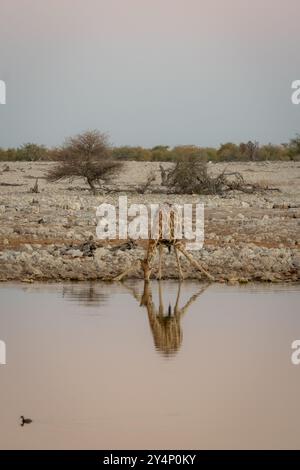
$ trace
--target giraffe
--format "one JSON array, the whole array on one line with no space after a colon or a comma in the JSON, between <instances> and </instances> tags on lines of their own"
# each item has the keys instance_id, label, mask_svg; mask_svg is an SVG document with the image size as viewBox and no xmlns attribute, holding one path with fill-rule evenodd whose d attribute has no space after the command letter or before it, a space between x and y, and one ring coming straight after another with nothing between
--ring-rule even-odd
<instances>
[{"instance_id":1,"label":"giraffe","mask_svg":"<svg viewBox=\"0 0 300 470\"><path fill-rule=\"evenodd\" d=\"M178 284L177 296L173 309L170 304L166 312L163 303L163 294L161 281L158 281L159 297L159 307L157 309L153 301L151 285L151 282L144 281L143 295L139 296L135 288L125 285L129 291L130 290L141 306L147 308L148 319L154 342L155 348L166 357L173 355L179 350L182 343L183 336L180 321L190 306L207 288L209 284L203 285L200 290L189 299L183 307L179 308L181 289L182 283Z\"/></svg>"},{"instance_id":2,"label":"giraffe","mask_svg":"<svg viewBox=\"0 0 300 470\"><path fill-rule=\"evenodd\" d=\"M153 261L158 250L159 256L158 279L161 279L162 275L162 265L163 249L166 245L170 253L172 246L174 250L176 258L177 268L180 280L183 280L183 274L180 262L180 253L184 255L192 265L208 278L210 281L214 281L213 276L206 271L192 256L186 249L184 240L176 237L178 234L179 225L181 220L181 216L177 208L168 202L166 202L158 208L154 217L154 231L151 229L151 238L148 239L148 244L146 254L144 259L138 261L142 268L144 275L144 280L149 282L153 266ZM112 279L118 281L122 280L127 274L135 268L135 265L132 265Z\"/></svg>"}]
</instances>

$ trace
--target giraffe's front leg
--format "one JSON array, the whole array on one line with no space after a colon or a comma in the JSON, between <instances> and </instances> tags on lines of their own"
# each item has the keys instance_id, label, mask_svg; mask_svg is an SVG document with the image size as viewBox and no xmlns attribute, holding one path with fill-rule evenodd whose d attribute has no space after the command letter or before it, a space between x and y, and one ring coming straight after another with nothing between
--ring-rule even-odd
<instances>
[{"instance_id":1,"label":"giraffe's front leg","mask_svg":"<svg viewBox=\"0 0 300 470\"><path fill-rule=\"evenodd\" d=\"M175 253L176 255L177 267L179 275L180 280L183 280L183 276L180 260L179 253L177 248L175 244L174 246Z\"/></svg>"},{"instance_id":2,"label":"giraffe's front leg","mask_svg":"<svg viewBox=\"0 0 300 470\"><path fill-rule=\"evenodd\" d=\"M144 274L144 279L145 281L149 281L150 279L151 271L151 267L148 259L146 257L141 263Z\"/></svg>"},{"instance_id":3,"label":"giraffe's front leg","mask_svg":"<svg viewBox=\"0 0 300 470\"><path fill-rule=\"evenodd\" d=\"M162 261L163 251L163 247L160 243L159 248L159 266L158 275L158 279L161 280L162 274Z\"/></svg>"},{"instance_id":4,"label":"giraffe's front leg","mask_svg":"<svg viewBox=\"0 0 300 470\"><path fill-rule=\"evenodd\" d=\"M156 252L157 246L157 242L155 241L149 241L147 252L145 259L142 262L142 266L144 273L144 280L149 281L151 275L152 267L152 262Z\"/></svg>"}]
</instances>

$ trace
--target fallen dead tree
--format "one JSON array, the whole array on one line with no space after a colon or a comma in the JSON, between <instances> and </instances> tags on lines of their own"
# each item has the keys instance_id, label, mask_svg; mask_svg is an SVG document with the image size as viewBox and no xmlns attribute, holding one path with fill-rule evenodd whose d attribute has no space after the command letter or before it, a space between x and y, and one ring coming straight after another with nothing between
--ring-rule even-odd
<instances>
[{"instance_id":1,"label":"fallen dead tree","mask_svg":"<svg viewBox=\"0 0 300 470\"><path fill-rule=\"evenodd\" d=\"M200 194L223 195L230 191L239 191L250 194L255 192L271 190L272 191L279 191L279 188L270 188L266 185L262 185L258 183L254 183L246 182L240 172L228 172L225 168L222 172L215 176L208 173L208 166L206 162L194 160L178 161L173 168L166 169L160 164L162 186L167 188L169 193L180 194Z\"/></svg>"}]
</instances>

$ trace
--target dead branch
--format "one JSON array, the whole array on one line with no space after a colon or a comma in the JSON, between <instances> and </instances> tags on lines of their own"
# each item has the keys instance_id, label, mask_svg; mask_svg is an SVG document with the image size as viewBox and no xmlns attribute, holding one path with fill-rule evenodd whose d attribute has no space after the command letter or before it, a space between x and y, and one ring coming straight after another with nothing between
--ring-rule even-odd
<instances>
[{"instance_id":1,"label":"dead branch","mask_svg":"<svg viewBox=\"0 0 300 470\"><path fill-rule=\"evenodd\" d=\"M264 187L259 184L251 183L245 181L241 173L237 172L229 172L224 169L221 173L216 176L209 175L206 162L193 160L177 162L174 167L166 170L160 165L162 180L162 185L168 188L170 192L180 194L204 194L223 195L230 191L240 191L246 193L262 192L267 190L278 191L280 190L277 188Z\"/></svg>"},{"instance_id":2,"label":"dead branch","mask_svg":"<svg viewBox=\"0 0 300 470\"><path fill-rule=\"evenodd\" d=\"M38 179L37 177L34 185L31 189L30 187L30 192L33 193L39 193L38 180Z\"/></svg>"}]
</instances>

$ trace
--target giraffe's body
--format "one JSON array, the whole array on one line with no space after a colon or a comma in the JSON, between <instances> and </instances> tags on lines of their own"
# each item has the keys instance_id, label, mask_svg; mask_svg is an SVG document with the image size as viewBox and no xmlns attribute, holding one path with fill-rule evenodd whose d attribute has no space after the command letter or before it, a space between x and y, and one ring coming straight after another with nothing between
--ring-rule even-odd
<instances>
[{"instance_id":1,"label":"giraffe's body","mask_svg":"<svg viewBox=\"0 0 300 470\"><path fill-rule=\"evenodd\" d=\"M140 261L144 274L144 280L148 281L150 278L153 266L153 261L158 248L159 252L159 267L158 278L161 279L161 274L163 247L167 246L170 252L172 247L174 248L179 276L180 279L183 279L183 275L181 267L179 253L181 252L190 262L194 266L211 280L213 280L213 277L203 269L199 263L185 250L185 241L181 238L182 230L182 215L179 208L168 203L164 203L157 211L154 217L151 229L151 237L148 241L148 245L146 255L144 259ZM131 267L115 278L115 280L120 280L132 269Z\"/></svg>"}]
</instances>

